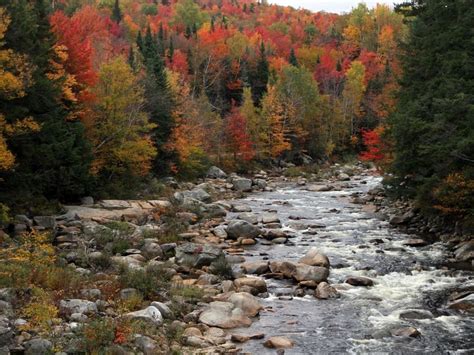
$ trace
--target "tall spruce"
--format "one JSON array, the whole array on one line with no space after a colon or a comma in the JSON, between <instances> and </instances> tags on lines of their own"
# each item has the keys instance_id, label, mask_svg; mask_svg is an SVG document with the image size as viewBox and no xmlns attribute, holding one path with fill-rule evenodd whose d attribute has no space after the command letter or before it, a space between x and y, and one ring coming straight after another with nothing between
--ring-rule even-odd
<instances>
[{"instance_id":1,"label":"tall spruce","mask_svg":"<svg viewBox=\"0 0 474 355\"><path fill-rule=\"evenodd\" d=\"M265 46L263 42L261 42L259 56L257 63L254 77L252 81L252 92L254 101L256 105L259 105L261 100L263 96L266 92L269 79L269 64L267 59Z\"/></svg>"},{"instance_id":2,"label":"tall spruce","mask_svg":"<svg viewBox=\"0 0 474 355\"><path fill-rule=\"evenodd\" d=\"M158 175L162 175L168 173L169 163L173 160L174 156L166 147L173 129L174 125L173 119L171 114L173 106L172 98L170 94L163 59L160 52L156 38L152 35L150 27L148 26L142 45L141 52L143 58L146 71L146 76L144 80L146 104L146 109L150 116L150 121L158 126L152 134L158 152L154 164L154 172Z\"/></svg>"},{"instance_id":3,"label":"tall spruce","mask_svg":"<svg viewBox=\"0 0 474 355\"><path fill-rule=\"evenodd\" d=\"M289 59L289 63L294 66L297 67L299 67L299 65L295 52L293 48L291 48Z\"/></svg>"},{"instance_id":4,"label":"tall spruce","mask_svg":"<svg viewBox=\"0 0 474 355\"><path fill-rule=\"evenodd\" d=\"M120 23L122 19L122 13L120 7L119 0L115 0L114 5L112 12L112 18L116 23Z\"/></svg>"},{"instance_id":5,"label":"tall spruce","mask_svg":"<svg viewBox=\"0 0 474 355\"><path fill-rule=\"evenodd\" d=\"M12 21L5 38L6 47L28 56L34 67L32 75L32 85L28 87L24 97L0 103L0 112L4 113L8 122L13 123L26 117L31 117L42 126L40 131L21 135L9 142L18 164L12 172L0 177L4 180L0 186L2 198L8 196L11 202L25 197L29 200L34 196L65 200L73 199L85 193L90 181L89 168L91 159L90 150L84 136L84 127L80 121L67 121L67 111L61 103L63 77L55 81L48 78L48 73L53 71L51 61L54 57L54 39L50 31L46 4L41 0L34 1L20 0L16 1L0 0L0 5L7 8Z\"/></svg>"},{"instance_id":6,"label":"tall spruce","mask_svg":"<svg viewBox=\"0 0 474 355\"><path fill-rule=\"evenodd\" d=\"M473 39L474 7L471 1L455 0L422 0L412 3L411 15L417 15L411 24L411 32L402 59L404 73L402 78L397 110L391 119L391 133L394 139L395 149L395 159L392 170L404 181L402 192L415 195L428 206L436 203L433 199L433 192L450 174L460 174L465 181L473 181L474 177L474 43ZM471 212L474 207L471 200Z\"/></svg>"}]
</instances>

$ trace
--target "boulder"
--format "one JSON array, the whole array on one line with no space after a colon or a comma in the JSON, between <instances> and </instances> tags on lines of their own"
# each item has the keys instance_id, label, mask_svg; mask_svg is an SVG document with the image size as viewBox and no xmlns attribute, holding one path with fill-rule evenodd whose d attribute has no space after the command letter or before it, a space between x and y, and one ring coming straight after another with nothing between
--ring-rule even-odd
<instances>
[{"instance_id":1,"label":"boulder","mask_svg":"<svg viewBox=\"0 0 474 355\"><path fill-rule=\"evenodd\" d=\"M141 352L146 355L152 355L157 353L158 352L158 348L159 346L157 342L151 338L147 336L141 335L136 335L135 338L135 344Z\"/></svg>"},{"instance_id":2,"label":"boulder","mask_svg":"<svg viewBox=\"0 0 474 355\"><path fill-rule=\"evenodd\" d=\"M294 343L293 341L288 338L284 337L276 336L274 336L269 338L264 342L264 346L268 348L282 349L289 348L293 347Z\"/></svg>"},{"instance_id":3,"label":"boulder","mask_svg":"<svg viewBox=\"0 0 474 355\"><path fill-rule=\"evenodd\" d=\"M457 260L462 261L470 261L468 260L474 259L474 240L472 240L460 244L454 252L454 254Z\"/></svg>"},{"instance_id":4,"label":"boulder","mask_svg":"<svg viewBox=\"0 0 474 355\"><path fill-rule=\"evenodd\" d=\"M326 192L331 191L335 188L333 186L329 185L311 185L307 187L306 190L313 192Z\"/></svg>"},{"instance_id":5,"label":"boulder","mask_svg":"<svg viewBox=\"0 0 474 355\"><path fill-rule=\"evenodd\" d=\"M40 226L46 229L55 229L57 225L56 220L54 216L37 216L33 218L33 219L36 225Z\"/></svg>"},{"instance_id":6,"label":"boulder","mask_svg":"<svg viewBox=\"0 0 474 355\"><path fill-rule=\"evenodd\" d=\"M407 246L416 247L420 247L428 245L427 241L426 241L422 239L417 238L415 239L410 239L406 240L403 244Z\"/></svg>"},{"instance_id":7,"label":"boulder","mask_svg":"<svg viewBox=\"0 0 474 355\"><path fill-rule=\"evenodd\" d=\"M407 320L418 319L429 319L433 318L433 314L429 311L428 310L416 309L409 309L411 310L406 310L402 311L399 315L399 318Z\"/></svg>"},{"instance_id":8,"label":"boulder","mask_svg":"<svg viewBox=\"0 0 474 355\"><path fill-rule=\"evenodd\" d=\"M262 216L262 222L263 224L280 223L280 220L276 214L272 214L268 213Z\"/></svg>"},{"instance_id":9,"label":"boulder","mask_svg":"<svg viewBox=\"0 0 474 355\"><path fill-rule=\"evenodd\" d=\"M173 315L171 309L165 304L161 302L155 301L151 303L151 307L152 306L158 309L163 317L168 319L172 319Z\"/></svg>"},{"instance_id":10,"label":"boulder","mask_svg":"<svg viewBox=\"0 0 474 355\"><path fill-rule=\"evenodd\" d=\"M251 191L252 187L252 180L245 178L237 177L232 180L233 188L233 189L237 191L246 192Z\"/></svg>"},{"instance_id":11,"label":"boulder","mask_svg":"<svg viewBox=\"0 0 474 355\"><path fill-rule=\"evenodd\" d=\"M256 214L249 212L245 212L240 214L237 216L237 219L246 221L247 222L251 224L258 224L258 217Z\"/></svg>"},{"instance_id":12,"label":"boulder","mask_svg":"<svg viewBox=\"0 0 474 355\"><path fill-rule=\"evenodd\" d=\"M228 302L224 302L216 301L210 303L207 308L200 314L199 319L200 322L212 327L217 327L225 329L235 328L240 327L246 327L250 326L252 322L250 318L244 314L244 312L240 309L235 307L234 303Z\"/></svg>"},{"instance_id":13,"label":"boulder","mask_svg":"<svg viewBox=\"0 0 474 355\"><path fill-rule=\"evenodd\" d=\"M28 341L24 344L25 350L24 354L27 355L35 355L50 354L52 351L53 345L49 340L41 338L35 338Z\"/></svg>"},{"instance_id":14,"label":"boulder","mask_svg":"<svg viewBox=\"0 0 474 355\"><path fill-rule=\"evenodd\" d=\"M269 265L269 261L258 261L254 262L248 262L240 265L240 267L245 273L250 274L254 274L259 275L264 274L270 271Z\"/></svg>"},{"instance_id":15,"label":"boulder","mask_svg":"<svg viewBox=\"0 0 474 355\"><path fill-rule=\"evenodd\" d=\"M458 299L453 302L450 303L448 307L451 309L453 309L461 311L465 311L470 313L474 313L474 293L466 296L462 298Z\"/></svg>"},{"instance_id":16,"label":"boulder","mask_svg":"<svg viewBox=\"0 0 474 355\"><path fill-rule=\"evenodd\" d=\"M143 254L147 259L160 258L163 256L163 251L161 246L155 240L149 239L145 239L145 243L141 249L141 251Z\"/></svg>"},{"instance_id":17,"label":"boulder","mask_svg":"<svg viewBox=\"0 0 474 355\"><path fill-rule=\"evenodd\" d=\"M329 270L324 267L314 266L310 266L305 264L297 263L296 266L296 271L293 277L298 281L313 281L318 282L326 281L329 274Z\"/></svg>"},{"instance_id":18,"label":"boulder","mask_svg":"<svg viewBox=\"0 0 474 355\"><path fill-rule=\"evenodd\" d=\"M340 295L336 289L328 284L327 282L322 282L317 285L317 287L315 291L315 297L319 299L325 299L338 298L341 296Z\"/></svg>"},{"instance_id":19,"label":"boulder","mask_svg":"<svg viewBox=\"0 0 474 355\"><path fill-rule=\"evenodd\" d=\"M74 313L87 314L94 314L98 312L97 307L95 303L87 300L77 299L69 299L65 300L61 300L59 308L61 313L66 315L70 315Z\"/></svg>"},{"instance_id":20,"label":"boulder","mask_svg":"<svg viewBox=\"0 0 474 355\"><path fill-rule=\"evenodd\" d=\"M12 340L14 336L14 334L11 328L6 326L0 326L0 347L2 346L9 345L9 344Z\"/></svg>"},{"instance_id":21,"label":"boulder","mask_svg":"<svg viewBox=\"0 0 474 355\"><path fill-rule=\"evenodd\" d=\"M199 268L203 266L209 266L213 262L220 258L224 258L224 254L221 248L207 244L186 243L181 245L176 248L176 263L180 264L194 267Z\"/></svg>"},{"instance_id":22,"label":"boulder","mask_svg":"<svg viewBox=\"0 0 474 355\"><path fill-rule=\"evenodd\" d=\"M374 283L372 282L374 281L369 278L356 276L350 276L352 277L348 277L345 282L353 286L373 286Z\"/></svg>"},{"instance_id":23,"label":"boulder","mask_svg":"<svg viewBox=\"0 0 474 355\"><path fill-rule=\"evenodd\" d=\"M326 255L319 253L318 249L316 247L312 247L306 254L306 255L299 260L299 263L301 263L312 266L317 266L329 268L330 264L328 257Z\"/></svg>"},{"instance_id":24,"label":"boulder","mask_svg":"<svg viewBox=\"0 0 474 355\"><path fill-rule=\"evenodd\" d=\"M207 177L213 179L223 179L227 178L227 174L222 170L219 168L215 166L211 166L208 171L207 173Z\"/></svg>"},{"instance_id":25,"label":"boulder","mask_svg":"<svg viewBox=\"0 0 474 355\"><path fill-rule=\"evenodd\" d=\"M257 298L246 292L237 292L239 293L234 293L228 298L228 302L232 303L236 308L242 310L244 315L249 317L253 317L257 315L261 309L263 309L262 305L260 304Z\"/></svg>"},{"instance_id":26,"label":"boulder","mask_svg":"<svg viewBox=\"0 0 474 355\"><path fill-rule=\"evenodd\" d=\"M226 231L229 238L233 239L244 238L254 238L258 236L261 232L259 228L243 220L234 220L229 223Z\"/></svg>"},{"instance_id":27,"label":"boulder","mask_svg":"<svg viewBox=\"0 0 474 355\"><path fill-rule=\"evenodd\" d=\"M421 335L421 334L416 328L412 327L403 327L405 328L400 328L392 330L391 333L393 336L412 337L417 337Z\"/></svg>"},{"instance_id":28,"label":"boulder","mask_svg":"<svg viewBox=\"0 0 474 355\"><path fill-rule=\"evenodd\" d=\"M157 308L153 306L150 306L146 308L145 309L133 312L128 313L123 317L133 320L139 320L144 321L156 326L160 326L163 322L163 318L161 313L160 312Z\"/></svg>"},{"instance_id":29,"label":"boulder","mask_svg":"<svg viewBox=\"0 0 474 355\"><path fill-rule=\"evenodd\" d=\"M211 203L213 204L207 204L204 206L205 212L209 218L213 218L224 217L228 214L224 207L219 204L215 203Z\"/></svg>"},{"instance_id":30,"label":"boulder","mask_svg":"<svg viewBox=\"0 0 474 355\"><path fill-rule=\"evenodd\" d=\"M244 286L247 286L255 289L259 292L257 293L262 293L267 291L267 287L266 283L264 279L260 277L250 276L246 277L240 278L234 280L234 285L235 285L237 289L239 289Z\"/></svg>"}]
</instances>

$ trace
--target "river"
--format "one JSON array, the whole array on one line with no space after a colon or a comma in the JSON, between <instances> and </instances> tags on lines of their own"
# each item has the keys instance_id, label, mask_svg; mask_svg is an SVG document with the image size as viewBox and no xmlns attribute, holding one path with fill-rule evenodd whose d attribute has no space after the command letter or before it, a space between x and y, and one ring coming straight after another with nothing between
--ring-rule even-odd
<instances>
[{"instance_id":1,"label":"river","mask_svg":"<svg viewBox=\"0 0 474 355\"><path fill-rule=\"evenodd\" d=\"M234 333L249 334L261 332L268 336L285 336L295 341L295 346L285 354L340 354L344 353L361 354L366 353L419 354L474 353L474 319L446 308L447 297L456 287L474 285L474 275L468 272L443 269L441 264L445 250L441 242L418 248L405 246L404 242L409 236L392 227L366 206L352 203L352 195L356 193L363 194L382 183L380 177L366 173L343 183L344 188L326 192L310 192L294 183L282 183L271 192L262 192L234 202L251 207L252 212L259 214L271 212L277 214L284 228L293 237L284 245L264 245L260 243L245 250L246 261L269 260L298 260L313 246L329 257L331 264L329 283L336 285L341 295L339 299L319 300L311 295L292 297L296 285L286 280L266 279L270 296L261 300L265 308L250 328L238 330ZM374 287L353 287L343 283L347 276L366 276L374 280ZM274 350L264 348L261 341L252 340L243 345L243 350L253 354L275 354ZM399 318L400 313L410 309L431 311L433 318L406 320ZM412 326L422 332L418 338L395 337L390 334L391 329ZM235 218L237 214L233 212L228 218Z\"/></svg>"}]
</instances>

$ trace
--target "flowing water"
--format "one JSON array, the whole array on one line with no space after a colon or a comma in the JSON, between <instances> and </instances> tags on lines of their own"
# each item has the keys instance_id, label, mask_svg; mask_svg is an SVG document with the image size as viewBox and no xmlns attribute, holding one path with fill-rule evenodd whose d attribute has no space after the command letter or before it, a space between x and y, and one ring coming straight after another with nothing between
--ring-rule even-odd
<instances>
[{"instance_id":1,"label":"flowing water","mask_svg":"<svg viewBox=\"0 0 474 355\"><path fill-rule=\"evenodd\" d=\"M248 334L262 332L269 336L286 336L295 341L295 346L285 354L340 354L347 353L362 354L367 353L418 354L474 353L474 318L446 309L446 298L456 287L474 285L474 274L467 272L444 270L440 267L445 251L442 244L437 243L421 248L406 247L403 243L409 237L379 218L366 206L351 203L353 193L364 193L380 184L381 178L367 174L354 178L338 191L322 192L310 192L294 184L281 185L273 191L256 194L236 202L250 206L255 213L277 213L286 231L293 236L286 245L257 245L248 249L245 254L246 261L267 260L298 260L312 247L316 247L330 258L331 270L329 280L331 284L342 284L348 276L364 276L372 278L376 284L372 288L344 286L339 299L319 300L312 296L292 297L295 285L286 280L266 279L270 297L261 300L266 308L249 329L240 329L235 333ZM405 320L399 318L400 311L409 309L420 309L432 312L433 319ZM412 325L422 333L420 338L392 337L391 330ZM275 354L274 350L263 348L262 341L252 340L243 345L243 350L253 354ZM231 214L228 218L235 218L236 214Z\"/></svg>"}]
</instances>

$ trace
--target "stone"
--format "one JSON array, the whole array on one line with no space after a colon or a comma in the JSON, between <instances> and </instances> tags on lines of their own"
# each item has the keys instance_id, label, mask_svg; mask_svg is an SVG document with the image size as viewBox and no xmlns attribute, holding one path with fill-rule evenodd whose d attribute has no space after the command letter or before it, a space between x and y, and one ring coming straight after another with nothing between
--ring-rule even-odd
<instances>
[{"instance_id":1,"label":"stone","mask_svg":"<svg viewBox=\"0 0 474 355\"><path fill-rule=\"evenodd\" d=\"M254 185L259 189L265 190L263 189L267 188L267 183L265 179L257 178L259 179L254 179L253 184Z\"/></svg>"},{"instance_id":2,"label":"stone","mask_svg":"<svg viewBox=\"0 0 474 355\"><path fill-rule=\"evenodd\" d=\"M350 176L348 174L344 173L339 173L337 177L339 181L348 181L350 180Z\"/></svg>"},{"instance_id":3,"label":"stone","mask_svg":"<svg viewBox=\"0 0 474 355\"><path fill-rule=\"evenodd\" d=\"M237 308L243 311L244 316L253 317L257 315L263 307L259 302L257 298L249 293L245 292L237 292L239 293L234 293L228 298L228 302L230 302Z\"/></svg>"},{"instance_id":4,"label":"stone","mask_svg":"<svg viewBox=\"0 0 474 355\"><path fill-rule=\"evenodd\" d=\"M251 224L258 224L258 216L254 213L249 212L245 212L240 214L237 216L237 219L243 220Z\"/></svg>"},{"instance_id":5,"label":"stone","mask_svg":"<svg viewBox=\"0 0 474 355\"><path fill-rule=\"evenodd\" d=\"M144 321L156 326L160 326L163 322L163 318L161 313L160 312L157 308L153 306L150 306L146 308L145 309L125 314L125 317L132 320L140 320Z\"/></svg>"},{"instance_id":6,"label":"stone","mask_svg":"<svg viewBox=\"0 0 474 355\"><path fill-rule=\"evenodd\" d=\"M0 326L0 347L2 346L9 345L12 340L14 335L12 330L10 327L4 326Z\"/></svg>"},{"instance_id":7,"label":"stone","mask_svg":"<svg viewBox=\"0 0 474 355\"><path fill-rule=\"evenodd\" d=\"M206 176L211 179L223 179L227 178L227 174L222 170L219 168L215 166L211 166L208 171Z\"/></svg>"},{"instance_id":8,"label":"stone","mask_svg":"<svg viewBox=\"0 0 474 355\"><path fill-rule=\"evenodd\" d=\"M240 278L234 280L234 285L235 285L237 289L239 289L244 286L247 286L255 289L259 292L257 293L262 293L267 291L267 287L266 283L264 279L260 277L250 276L246 277Z\"/></svg>"},{"instance_id":9,"label":"stone","mask_svg":"<svg viewBox=\"0 0 474 355\"><path fill-rule=\"evenodd\" d=\"M70 321L72 322L83 323L87 322L89 318L84 314L80 313L72 313L69 318Z\"/></svg>"},{"instance_id":10,"label":"stone","mask_svg":"<svg viewBox=\"0 0 474 355\"><path fill-rule=\"evenodd\" d=\"M393 336L412 337L417 337L421 335L421 334L416 328L412 327L403 327L405 328L400 328L392 330L391 333Z\"/></svg>"},{"instance_id":11,"label":"stone","mask_svg":"<svg viewBox=\"0 0 474 355\"><path fill-rule=\"evenodd\" d=\"M250 274L254 274L259 275L267 273L270 271L269 265L269 261L258 261L254 262L247 262L240 265L240 267L245 273Z\"/></svg>"},{"instance_id":12,"label":"stone","mask_svg":"<svg viewBox=\"0 0 474 355\"><path fill-rule=\"evenodd\" d=\"M65 300L61 300L59 307L61 313L66 315L70 315L74 313L87 314L96 314L98 311L97 306L95 303L88 300L76 299L69 299Z\"/></svg>"},{"instance_id":13,"label":"stone","mask_svg":"<svg viewBox=\"0 0 474 355\"><path fill-rule=\"evenodd\" d=\"M454 252L455 258L460 261L468 261L474 259L474 240L470 240L459 245Z\"/></svg>"},{"instance_id":14,"label":"stone","mask_svg":"<svg viewBox=\"0 0 474 355\"><path fill-rule=\"evenodd\" d=\"M212 230L214 235L220 238L225 239L227 238L227 234L225 226L219 225Z\"/></svg>"},{"instance_id":15,"label":"stone","mask_svg":"<svg viewBox=\"0 0 474 355\"><path fill-rule=\"evenodd\" d=\"M127 268L134 269L138 269L142 268L143 264L143 261L138 259L133 256L135 255L130 255L126 256L115 256L111 257L112 262L116 265L119 266L126 266Z\"/></svg>"},{"instance_id":16,"label":"stone","mask_svg":"<svg viewBox=\"0 0 474 355\"><path fill-rule=\"evenodd\" d=\"M89 196L86 196L81 198L81 205L86 206L90 206L94 205L94 201L93 197Z\"/></svg>"},{"instance_id":17,"label":"stone","mask_svg":"<svg viewBox=\"0 0 474 355\"><path fill-rule=\"evenodd\" d=\"M287 238L285 237L277 237L279 238L272 239L271 243L272 242L274 244L285 244L287 242Z\"/></svg>"},{"instance_id":18,"label":"stone","mask_svg":"<svg viewBox=\"0 0 474 355\"><path fill-rule=\"evenodd\" d=\"M280 223L280 220L276 214L264 214L262 217L262 222L263 224Z\"/></svg>"},{"instance_id":19,"label":"stone","mask_svg":"<svg viewBox=\"0 0 474 355\"><path fill-rule=\"evenodd\" d=\"M333 186L329 185L310 185L306 187L306 190L313 192L326 192L331 191L335 188Z\"/></svg>"},{"instance_id":20,"label":"stone","mask_svg":"<svg viewBox=\"0 0 474 355\"><path fill-rule=\"evenodd\" d=\"M244 238L246 239L242 239L240 243L243 246L248 246L255 245L257 243L255 239L249 238Z\"/></svg>"},{"instance_id":21,"label":"stone","mask_svg":"<svg viewBox=\"0 0 474 355\"><path fill-rule=\"evenodd\" d=\"M24 343L25 351L25 355L33 355L50 354L52 350L53 345L49 340L41 338L34 338Z\"/></svg>"},{"instance_id":22,"label":"stone","mask_svg":"<svg viewBox=\"0 0 474 355\"><path fill-rule=\"evenodd\" d=\"M233 188L234 190L242 192L246 192L251 191L252 187L252 180L245 178L237 177L232 180Z\"/></svg>"},{"instance_id":23,"label":"stone","mask_svg":"<svg viewBox=\"0 0 474 355\"><path fill-rule=\"evenodd\" d=\"M231 207L231 211L234 212L238 212L236 213L243 212L250 212L252 211L250 206L244 205L232 205Z\"/></svg>"},{"instance_id":24,"label":"stone","mask_svg":"<svg viewBox=\"0 0 474 355\"><path fill-rule=\"evenodd\" d=\"M353 286L373 286L374 282L369 278L357 276L350 276L352 277L348 277L345 282Z\"/></svg>"},{"instance_id":25,"label":"stone","mask_svg":"<svg viewBox=\"0 0 474 355\"><path fill-rule=\"evenodd\" d=\"M142 253L147 259L160 258L163 256L163 251L161 246L153 240L147 239L145 239L145 242L141 250Z\"/></svg>"},{"instance_id":26,"label":"stone","mask_svg":"<svg viewBox=\"0 0 474 355\"><path fill-rule=\"evenodd\" d=\"M240 327L246 327L250 326L252 322L250 318L246 316L242 310L235 307L233 303L227 302L216 301L209 303L207 308L200 314L199 319L200 322L212 327L217 327L225 329L228 329Z\"/></svg>"},{"instance_id":27,"label":"stone","mask_svg":"<svg viewBox=\"0 0 474 355\"><path fill-rule=\"evenodd\" d=\"M146 355L152 355L157 353L158 351L158 343L150 337L142 335L136 335L135 338L135 345Z\"/></svg>"},{"instance_id":28,"label":"stone","mask_svg":"<svg viewBox=\"0 0 474 355\"><path fill-rule=\"evenodd\" d=\"M326 281L329 275L329 271L327 268L316 266L310 266L305 264L297 263L296 266L296 271L292 276L298 281L312 281L319 282Z\"/></svg>"},{"instance_id":29,"label":"stone","mask_svg":"<svg viewBox=\"0 0 474 355\"><path fill-rule=\"evenodd\" d=\"M47 229L52 229L52 230L56 229L57 225L56 220L54 216L35 216L33 219L36 225L40 226Z\"/></svg>"},{"instance_id":30,"label":"stone","mask_svg":"<svg viewBox=\"0 0 474 355\"><path fill-rule=\"evenodd\" d=\"M185 345L192 347L199 348L206 348L213 344L203 337L197 336L188 336L184 338Z\"/></svg>"},{"instance_id":31,"label":"stone","mask_svg":"<svg viewBox=\"0 0 474 355\"><path fill-rule=\"evenodd\" d=\"M205 212L209 218L215 218L224 217L228 214L225 208L219 204L215 203L211 203L213 204L208 204L204 206L205 210Z\"/></svg>"},{"instance_id":32,"label":"stone","mask_svg":"<svg viewBox=\"0 0 474 355\"><path fill-rule=\"evenodd\" d=\"M224 257L224 254L221 248L207 244L185 243L176 248L176 252L175 259L177 264L195 267L195 268L199 268L203 266L209 266L213 262L220 258Z\"/></svg>"},{"instance_id":33,"label":"stone","mask_svg":"<svg viewBox=\"0 0 474 355\"><path fill-rule=\"evenodd\" d=\"M82 289L80 292L82 297L89 299L96 300L100 298L101 296L101 292L99 289L95 289L95 288L93 289Z\"/></svg>"},{"instance_id":34,"label":"stone","mask_svg":"<svg viewBox=\"0 0 474 355\"><path fill-rule=\"evenodd\" d=\"M269 338L264 342L264 346L268 348L281 349L289 348L293 347L294 343L293 341L288 338L279 336L274 336Z\"/></svg>"},{"instance_id":35,"label":"stone","mask_svg":"<svg viewBox=\"0 0 474 355\"><path fill-rule=\"evenodd\" d=\"M312 247L306 254L306 255L299 260L299 263L301 263L312 266L318 266L322 267L329 268L330 264L328 257L326 255L319 253L318 249L316 247Z\"/></svg>"},{"instance_id":36,"label":"stone","mask_svg":"<svg viewBox=\"0 0 474 355\"><path fill-rule=\"evenodd\" d=\"M473 293L461 298L460 298L452 302L448 305L449 308L461 311L465 311L470 313L474 313L474 293Z\"/></svg>"},{"instance_id":37,"label":"stone","mask_svg":"<svg viewBox=\"0 0 474 355\"><path fill-rule=\"evenodd\" d=\"M433 318L433 314L430 311L426 310L416 309L413 309L409 310L405 310L401 312L400 311L399 318L407 320L418 319L429 319Z\"/></svg>"},{"instance_id":38,"label":"stone","mask_svg":"<svg viewBox=\"0 0 474 355\"><path fill-rule=\"evenodd\" d=\"M151 303L151 306L156 307L160 312L163 317L167 319L171 319L173 318L173 314L170 308L165 304L161 302L155 301Z\"/></svg>"},{"instance_id":39,"label":"stone","mask_svg":"<svg viewBox=\"0 0 474 355\"><path fill-rule=\"evenodd\" d=\"M253 225L248 222L241 220L233 220L228 224L227 231L228 237L232 239L245 238L254 238L260 235L261 232L259 228Z\"/></svg>"},{"instance_id":40,"label":"stone","mask_svg":"<svg viewBox=\"0 0 474 355\"><path fill-rule=\"evenodd\" d=\"M393 216L390 218L389 223L392 225L402 225L406 224L411 220L412 216L412 214L410 213L405 213L407 214Z\"/></svg>"},{"instance_id":41,"label":"stone","mask_svg":"<svg viewBox=\"0 0 474 355\"><path fill-rule=\"evenodd\" d=\"M325 299L338 298L341 296L340 295L336 289L328 284L327 282L322 282L317 285L315 292L315 297L319 299Z\"/></svg>"},{"instance_id":42,"label":"stone","mask_svg":"<svg viewBox=\"0 0 474 355\"><path fill-rule=\"evenodd\" d=\"M202 336L202 333L198 328L194 327L188 327L190 328L186 328L183 333L183 336Z\"/></svg>"}]
</instances>

